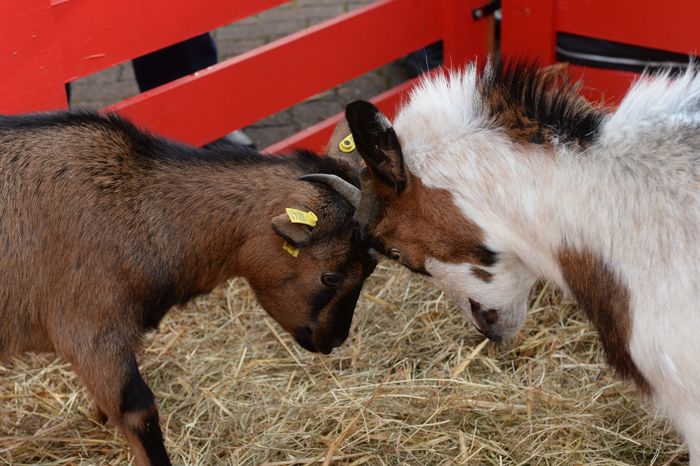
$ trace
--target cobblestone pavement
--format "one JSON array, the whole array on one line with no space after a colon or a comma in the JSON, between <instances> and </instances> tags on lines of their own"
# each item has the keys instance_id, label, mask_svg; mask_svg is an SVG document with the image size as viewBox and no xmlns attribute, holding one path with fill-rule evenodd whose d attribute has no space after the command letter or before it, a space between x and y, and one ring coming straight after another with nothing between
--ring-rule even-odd
<instances>
[{"instance_id":1,"label":"cobblestone pavement","mask_svg":"<svg viewBox=\"0 0 700 466\"><path fill-rule=\"evenodd\" d=\"M406 74L399 64L391 63L311 98L299 104L270 116L244 129L259 147L263 148L343 110L346 104L357 98L369 98L406 80ZM296 0L213 31L212 34L217 44L220 61L236 55L369 3L373 0ZM125 63L76 81L72 86L72 105L99 108L137 94L138 90L130 63Z\"/></svg>"}]
</instances>

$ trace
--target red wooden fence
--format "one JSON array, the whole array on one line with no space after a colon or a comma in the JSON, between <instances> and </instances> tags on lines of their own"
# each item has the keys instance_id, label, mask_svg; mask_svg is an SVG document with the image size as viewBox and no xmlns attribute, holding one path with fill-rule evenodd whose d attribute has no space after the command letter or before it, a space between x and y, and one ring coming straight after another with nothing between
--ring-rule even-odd
<instances>
[{"instance_id":1,"label":"red wooden fence","mask_svg":"<svg viewBox=\"0 0 700 466\"><path fill-rule=\"evenodd\" d=\"M470 10L481 5L484 0L381 0L232 58L206 69L118 103L110 107L151 130L189 143L202 144L292 105L440 39L444 39L446 63L458 65L487 53L487 21L473 21ZM66 107L65 83L284 3L284 0L100 0L5 0L0 24L0 113L13 113ZM274 146L275 151L301 146L321 149L337 116ZM409 83L374 98L378 105L391 114Z\"/></svg>"},{"instance_id":2,"label":"red wooden fence","mask_svg":"<svg viewBox=\"0 0 700 466\"><path fill-rule=\"evenodd\" d=\"M210 68L115 104L111 107L149 129L193 144L202 144L258 120L442 38L445 42L445 65L457 67L476 57L484 57L492 40L489 20L472 20L472 10L483 5L487 0L381 0L222 62ZM65 83L287 2L283 0L34 0L4 0L0 23L0 113L13 113L66 107ZM543 65L554 63L557 31L695 55L700 48L700 29L694 26L700 15L700 2L686 1L659 7L658 2L637 0L503 0L501 50L504 55L538 57ZM584 78L584 92L592 99L618 100L635 76L631 73L572 66L568 70L576 78ZM269 148L277 152L300 146L321 149L340 114ZM405 83L372 99L386 112L391 114L411 84Z\"/></svg>"},{"instance_id":3,"label":"red wooden fence","mask_svg":"<svg viewBox=\"0 0 700 466\"><path fill-rule=\"evenodd\" d=\"M504 0L502 14L502 34L501 49L504 54L522 56L538 57L544 66L555 62L556 33L561 32L686 54L697 54L700 50L700 29L697 24L700 13L700 2L695 0L665 3L648 0ZM636 77L636 73L597 69L579 66L569 66L569 73L576 79L584 79L584 94L592 100L618 101Z\"/></svg>"}]
</instances>

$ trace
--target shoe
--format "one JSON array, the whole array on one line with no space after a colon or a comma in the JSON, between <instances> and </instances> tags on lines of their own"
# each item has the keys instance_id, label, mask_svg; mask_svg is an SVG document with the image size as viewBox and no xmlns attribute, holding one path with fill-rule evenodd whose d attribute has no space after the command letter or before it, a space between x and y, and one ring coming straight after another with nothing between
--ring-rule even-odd
<instances>
[{"instance_id":1,"label":"shoe","mask_svg":"<svg viewBox=\"0 0 700 466\"><path fill-rule=\"evenodd\" d=\"M213 148L217 146L224 146L228 145L243 146L252 149L257 149L256 145L251 138L247 135L241 130L236 130L220 138L209 143L204 145L205 148Z\"/></svg>"},{"instance_id":2,"label":"shoe","mask_svg":"<svg viewBox=\"0 0 700 466\"><path fill-rule=\"evenodd\" d=\"M233 143L255 149L256 145L250 137L241 130L236 130L226 135L221 138Z\"/></svg>"}]
</instances>

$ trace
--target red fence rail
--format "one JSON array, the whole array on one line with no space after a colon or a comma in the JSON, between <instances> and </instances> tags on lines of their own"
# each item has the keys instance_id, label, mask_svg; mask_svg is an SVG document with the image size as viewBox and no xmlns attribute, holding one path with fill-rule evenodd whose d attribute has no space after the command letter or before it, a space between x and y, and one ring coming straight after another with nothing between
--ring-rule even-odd
<instances>
[{"instance_id":1,"label":"red fence rail","mask_svg":"<svg viewBox=\"0 0 700 466\"><path fill-rule=\"evenodd\" d=\"M470 12L484 0L381 0L227 60L209 68L115 104L111 108L129 117L139 124L161 134L196 144L202 144L292 105L440 39L445 39L446 64L462 65L466 60L485 56L488 42L486 21L474 22ZM93 1L87 0L6 0L0 20L0 69L7 70L0 78L0 112L13 113L66 107L65 83L287 2L280 0L148 0ZM301 145L319 149L329 130L332 119L272 147L279 150ZM409 85L405 84L376 98L378 104L390 114Z\"/></svg>"},{"instance_id":2,"label":"red fence rail","mask_svg":"<svg viewBox=\"0 0 700 466\"><path fill-rule=\"evenodd\" d=\"M539 58L543 65L555 63L556 32L568 33L627 44L693 55L700 53L700 30L697 26L697 21L700 16L700 1L686 1L667 4L646 0L504 0L503 4L501 49L504 54ZM616 102L623 96L632 81L638 76L634 73L597 69L571 65L568 72L576 79L582 79L585 85L584 92L590 99Z\"/></svg>"},{"instance_id":3,"label":"red fence rail","mask_svg":"<svg viewBox=\"0 0 700 466\"><path fill-rule=\"evenodd\" d=\"M444 40L446 66L459 66L476 57L485 57L492 40L492 23L487 20L473 21L471 12L487 0L381 0L220 63L215 66L118 103L110 107L152 130L193 144L205 143L386 63L437 40ZM0 113L11 113L66 108L65 83L282 4L286 0L119 0L5 0L0 22ZM634 0L507 0L503 1L501 51L508 55L538 57L543 65L554 63L557 31L695 55L700 48L700 29L693 24L700 15L700 2L679 2L672 8L658 8L655 2ZM584 79L584 92L592 99L619 100L636 74L570 65L570 75ZM320 149L340 115L335 116L269 148L278 151L300 146ZM404 84L372 99L390 115L411 84Z\"/></svg>"}]
</instances>

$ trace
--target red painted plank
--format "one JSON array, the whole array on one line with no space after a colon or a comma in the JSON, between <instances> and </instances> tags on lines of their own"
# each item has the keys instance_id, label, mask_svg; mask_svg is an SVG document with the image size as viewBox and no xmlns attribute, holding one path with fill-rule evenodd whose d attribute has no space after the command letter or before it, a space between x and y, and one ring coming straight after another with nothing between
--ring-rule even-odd
<instances>
[{"instance_id":1,"label":"red painted plank","mask_svg":"<svg viewBox=\"0 0 700 466\"><path fill-rule=\"evenodd\" d=\"M290 0L210 0L204 1L176 0L50 0L58 28L63 57L64 80L68 81L82 77L113 65L145 54L284 3Z\"/></svg>"},{"instance_id":2,"label":"red painted plank","mask_svg":"<svg viewBox=\"0 0 700 466\"><path fill-rule=\"evenodd\" d=\"M488 35L491 31L490 24L493 18L485 18L475 21L472 17L472 10L486 4L485 0L442 0L443 18L444 63L449 67L462 67L465 63L476 60L482 63L487 55L489 40Z\"/></svg>"},{"instance_id":3,"label":"red painted plank","mask_svg":"<svg viewBox=\"0 0 700 466\"><path fill-rule=\"evenodd\" d=\"M0 113L17 113L45 109L66 107L66 97L62 79L61 58L60 50L55 41L56 30L49 6L46 0L5 0L2 5L2 12L0 16L0 87Z\"/></svg>"},{"instance_id":4,"label":"red painted plank","mask_svg":"<svg viewBox=\"0 0 700 466\"><path fill-rule=\"evenodd\" d=\"M555 62L555 7L554 0L508 0L503 2L502 13L501 46L501 51L504 56L538 58L543 66L549 65Z\"/></svg>"},{"instance_id":5,"label":"red painted plank","mask_svg":"<svg viewBox=\"0 0 700 466\"><path fill-rule=\"evenodd\" d=\"M208 69L186 77L117 104L112 109L120 112L142 125L163 134L196 144L201 144L221 136L234 129L247 125L340 83L379 66L438 39L441 32L440 12L431 0L384 0L341 16L228 60Z\"/></svg>"},{"instance_id":6,"label":"red painted plank","mask_svg":"<svg viewBox=\"0 0 700 466\"><path fill-rule=\"evenodd\" d=\"M573 80L583 80L582 94L593 102L606 105L616 105L624 95L632 82L638 75L632 73L595 69L571 65L566 68ZM342 112L268 147L263 151L275 154L285 153L295 149L306 148L320 153L324 152L328 141L337 123L345 116ZM421 79L417 78L393 88L371 99L391 120L406 99L411 88Z\"/></svg>"},{"instance_id":7,"label":"red painted plank","mask_svg":"<svg viewBox=\"0 0 700 466\"><path fill-rule=\"evenodd\" d=\"M288 152L294 149L306 148L319 153L324 152L329 139L336 125L344 116L344 112L341 112L319 123L309 127L290 137L268 147L263 151L275 154ZM398 110L400 106L407 97L408 93L418 80L419 78L403 83L374 97L369 100L376 105L391 119Z\"/></svg>"},{"instance_id":8,"label":"red painted plank","mask_svg":"<svg viewBox=\"0 0 700 466\"><path fill-rule=\"evenodd\" d=\"M700 49L700 29L697 22L700 17L700 4L697 0L666 3L634 0L557 0L557 30L561 31L642 46L684 53L698 53Z\"/></svg>"},{"instance_id":9,"label":"red painted plank","mask_svg":"<svg viewBox=\"0 0 700 466\"><path fill-rule=\"evenodd\" d=\"M623 96L625 95L631 84L639 75L635 73L612 70L607 70L571 65L567 67L570 76L575 80L583 80L582 94L589 100L593 102L609 105L617 105Z\"/></svg>"}]
</instances>

